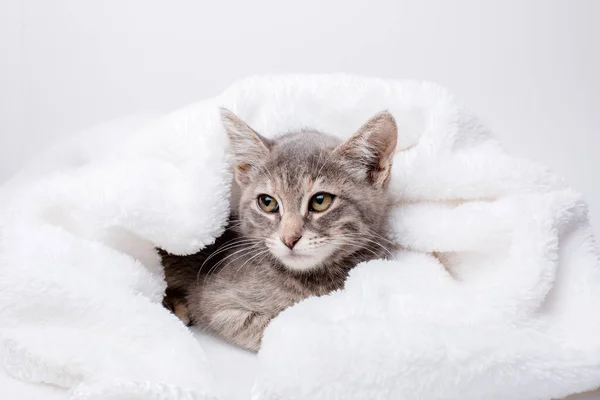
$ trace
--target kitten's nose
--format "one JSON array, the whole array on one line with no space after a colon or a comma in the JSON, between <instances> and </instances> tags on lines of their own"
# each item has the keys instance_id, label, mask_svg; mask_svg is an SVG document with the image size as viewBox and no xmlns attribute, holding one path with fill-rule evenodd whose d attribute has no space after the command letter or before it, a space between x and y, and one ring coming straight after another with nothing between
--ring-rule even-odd
<instances>
[{"instance_id":1,"label":"kitten's nose","mask_svg":"<svg viewBox=\"0 0 600 400\"><path fill-rule=\"evenodd\" d=\"M294 247L301 238L303 236L299 235L291 234L293 235L283 235L281 236L281 240L288 248L293 249Z\"/></svg>"}]
</instances>

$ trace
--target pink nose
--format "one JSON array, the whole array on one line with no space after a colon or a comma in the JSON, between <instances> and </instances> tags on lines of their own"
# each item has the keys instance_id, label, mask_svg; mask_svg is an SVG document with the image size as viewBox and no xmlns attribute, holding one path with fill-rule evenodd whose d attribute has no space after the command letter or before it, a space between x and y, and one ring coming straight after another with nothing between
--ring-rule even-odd
<instances>
[{"instance_id":1,"label":"pink nose","mask_svg":"<svg viewBox=\"0 0 600 400\"><path fill-rule=\"evenodd\" d=\"M303 236L299 235L281 235L281 240L288 248L293 249L294 247L301 238Z\"/></svg>"}]
</instances>

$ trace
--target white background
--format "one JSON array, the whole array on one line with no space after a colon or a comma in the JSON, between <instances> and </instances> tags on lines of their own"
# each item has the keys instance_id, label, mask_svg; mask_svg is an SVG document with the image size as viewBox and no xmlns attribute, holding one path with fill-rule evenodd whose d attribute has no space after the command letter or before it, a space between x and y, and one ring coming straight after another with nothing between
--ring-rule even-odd
<instances>
[{"instance_id":1,"label":"white background","mask_svg":"<svg viewBox=\"0 0 600 400\"><path fill-rule=\"evenodd\" d=\"M354 1L212 0L0 0L0 183L30 158L58 137L130 113L168 111L218 93L236 79L255 73L306 72L349 72L391 78L410 78L436 81L450 88L491 126L510 152L548 164L585 195L590 204L595 230L600 233L600 191L597 175L600 171L600 125L597 118L600 102L600 0L372 0Z\"/></svg>"},{"instance_id":2,"label":"white background","mask_svg":"<svg viewBox=\"0 0 600 400\"><path fill-rule=\"evenodd\" d=\"M590 203L595 229L600 232L600 191L596 174L600 165L600 140L597 116L600 99L600 0L436 0L303 1L101 0L0 0L0 182L21 166L26 159L57 137L114 118L137 112L167 111L215 94L236 79L250 74L280 72L349 72L391 78L410 78L436 81L450 88L488 123L511 152L548 164L585 195Z\"/></svg>"}]
</instances>

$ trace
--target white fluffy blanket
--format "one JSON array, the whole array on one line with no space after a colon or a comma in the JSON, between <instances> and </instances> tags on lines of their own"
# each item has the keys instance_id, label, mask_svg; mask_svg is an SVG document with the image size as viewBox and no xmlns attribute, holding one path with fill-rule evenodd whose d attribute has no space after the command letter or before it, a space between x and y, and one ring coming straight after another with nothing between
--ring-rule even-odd
<instances>
[{"instance_id":1,"label":"white fluffy blanket","mask_svg":"<svg viewBox=\"0 0 600 400\"><path fill-rule=\"evenodd\" d=\"M126 136L117 130L109 136L90 133L63 144L0 189L0 351L2 372L22 380L64 387L73 399L219 399L204 352L186 328L160 305L164 284L154 245L179 254L197 251L221 233L229 212L231 179L225 137L216 106L228 106L266 137L307 126L342 137L350 135L375 112L389 108L399 124L399 146L394 164L391 189L395 199L390 236L403 247L395 260L366 262L352 271L345 290L325 297L309 299L285 311L269 325L259 357L259 377L250 396L255 400L410 399L537 399L559 398L600 387L600 263L583 201L563 181L540 166L508 156L481 123L456 102L447 91L435 85L334 75L257 78L241 81L216 98L182 109Z\"/></svg>"}]
</instances>

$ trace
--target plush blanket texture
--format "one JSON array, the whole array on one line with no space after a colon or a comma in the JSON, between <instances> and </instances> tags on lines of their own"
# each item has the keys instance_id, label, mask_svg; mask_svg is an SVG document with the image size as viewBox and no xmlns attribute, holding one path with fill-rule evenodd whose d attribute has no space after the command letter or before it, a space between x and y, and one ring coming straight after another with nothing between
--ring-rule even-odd
<instances>
[{"instance_id":1,"label":"plush blanket texture","mask_svg":"<svg viewBox=\"0 0 600 400\"><path fill-rule=\"evenodd\" d=\"M333 75L252 78L237 83L219 96L130 129L90 131L57 146L0 189L0 371L20 380L63 388L70 399L221 399L203 350L189 331L160 305L165 286L155 245L179 254L193 253L220 236L234 199L226 136L219 120L218 106L228 107L266 137L307 126L345 138L375 113L387 108L394 114L400 130L391 183L394 204L389 237L401 246L394 260L365 262L352 271L345 290L324 297L308 299L282 313L268 326L259 358L258 378L249 397L255 400L472 399L555 399L600 387L600 262L583 200L564 181L541 166L507 155L488 130L444 89L432 84Z\"/></svg>"}]
</instances>

